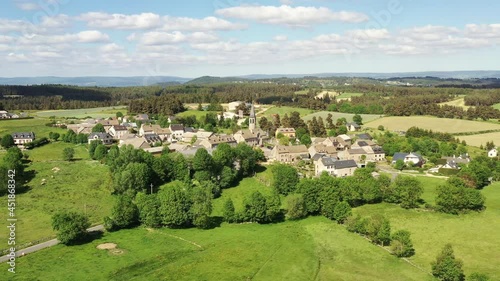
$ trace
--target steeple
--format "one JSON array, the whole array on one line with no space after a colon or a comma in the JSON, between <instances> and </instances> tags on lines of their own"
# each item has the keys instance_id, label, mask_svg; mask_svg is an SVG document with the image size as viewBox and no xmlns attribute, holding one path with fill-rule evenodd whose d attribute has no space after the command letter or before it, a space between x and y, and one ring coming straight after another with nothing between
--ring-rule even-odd
<instances>
[{"instance_id":1,"label":"steeple","mask_svg":"<svg viewBox=\"0 0 500 281\"><path fill-rule=\"evenodd\" d=\"M252 103L250 112L249 121L249 129L252 133L255 130L256 126L256 119L255 108L253 102Z\"/></svg>"}]
</instances>

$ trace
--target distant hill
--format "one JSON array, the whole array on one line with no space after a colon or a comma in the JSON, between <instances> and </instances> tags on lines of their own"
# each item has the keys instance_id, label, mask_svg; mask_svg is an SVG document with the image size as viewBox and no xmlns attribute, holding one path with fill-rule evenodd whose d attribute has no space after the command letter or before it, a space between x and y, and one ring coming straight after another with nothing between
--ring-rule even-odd
<instances>
[{"instance_id":1,"label":"distant hill","mask_svg":"<svg viewBox=\"0 0 500 281\"><path fill-rule=\"evenodd\" d=\"M204 76L202 77L196 78L185 83L185 84L192 85L197 85L212 84L221 83L240 82L247 82L251 79L248 79L240 77L218 77L208 76Z\"/></svg>"},{"instance_id":2,"label":"distant hill","mask_svg":"<svg viewBox=\"0 0 500 281\"><path fill-rule=\"evenodd\" d=\"M158 85L174 83L183 83L188 81L191 79L171 76L144 76L122 77L108 77L104 76L100 77L55 77L50 76L46 77L27 77L5 78L0 78L0 85L29 85L52 84L56 84L80 86L118 87L135 86L143 86Z\"/></svg>"}]
</instances>

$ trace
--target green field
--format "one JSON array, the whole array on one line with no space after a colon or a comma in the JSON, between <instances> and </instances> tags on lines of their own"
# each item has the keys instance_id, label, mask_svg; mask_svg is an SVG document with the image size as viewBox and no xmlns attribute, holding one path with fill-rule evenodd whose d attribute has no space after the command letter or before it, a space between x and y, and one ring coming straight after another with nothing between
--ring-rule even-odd
<instances>
[{"instance_id":1,"label":"green field","mask_svg":"<svg viewBox=\"0 0 500 281\"><path fill-rule=\"evenodd\" d=\"M494 132L492 133L480 134L465 136L459 136L458 138L461 140L465 140L468 145L479 147L482 145L486 145L486 142L493 141L496 145L500 144L500 132Z\"/></svg>"},{"instance_id":2,"label":"green field","mask_svg":"<svg viewBox=\"0 0 500 281\"><path fill-rule=\"evenodd\" d=\"M109 214L113 203L110 193L111 180L108 168L93 161L76 161L72 162L60 161L63 147L74 146L77 158L88 158L88 153L83 146L76 146L70 144L56 143L29 151L30 159L34 160L26 169L26 173L34 173L33 177L27 184L29 190L16 196L17 236L17 243L22 244L55 235L51 227L51 215L60 210L71 210L88 213L92 224L101 223L104 216ZM6 221L8 212L0 212L0 220ZM0 240L6 241L7 232L1 231ZM2 242L1 249L8 247ZM42 184L43 178L47 182Z\"/></svg>"},{"instance_id":3,"label":"green field","mask_svg":"<svg viewBox=\"0 0 500 281\"><path fill-rule=\"evenodd\" d=\"M463 110L466 110L472 106L466 106L465 103L464 99L462 96L461 98L450 101L449 102L439 103L439 105L447 105L461 107L465 109Z\"/></svg>"},{"instance_id":4,"label":"green field","mask_svg":"<svg viewBox=\"0 0 500 281\"><path fill-rule=\"evenodd\" d=\"M322 217L315 217L300 221L266 225L250 224L230 225L224 224L220 227L210 230L199 230L195 229L177 230L171 229L151 230L140 228L105 234L102 238L85 245L69 247L60 245L22 258L17 261L16 275L11 280L28 280L34 276L41 280L87 280L91 275L93 280L296 280L433 280L429 276L376 246L372 245L360 236L349 233L342 227ZM95 248L102 243L116 243L123 252L117 255ZM4 263L1 270L7 270Z\"/></svg>"},{"instance_id":5,"label":"green field","mask_svg":"<svg viewBox=\"0 0 500 281\"><path fill-rule=\"evenodd\" d=\"M494 104L493 107L493 108L498 109L500 110L500 103L496 103L498 104Z\"/></svg>"},{"instance_id":6,"label":"green field","mask_svg":"<svg viewBox=\"0 0 500 281\"><path fill-rule=\"evenodd\" d=\"M500 221L500 182L484 189L483 193L486 198L486 210L480 213L472 213L458 216L415 210L405 210L395 205L387 204L368 205L355 209L355 213L367 216L376 213L382 213L389 218L393 229L406 229L411 232L416 254L411 260L420 266L429 269L430 262L434 260L439 252L446 243L452 243L456 256L464 260L464 268L466 275L476 271L488 274L492 280L500 280L500 269L497 262L491 262L498 260L500 251L500 224L494 222ZM424 199L434 205L435 191L434 187L438 185L440 180L425 178L425 190Z\"/></svg>"},{"instance_id":7,"label":"green field","mask_svg":"<svg viewBox=\"0 0 500 281\"><path fill-rule=\"evenodd\" d=\"M37 111L34 115L47 118L51 116L55 116L57 118L67 117L84 118L88 116L95 118L104 118L115 117L117 112L122 112L125 116L127 113L127 107L123 106L116 106L114 107L87 108L82 109L64 110L59 110Z\"/></svg>"},{"instance_id":8,"label":"green field","mask_svg":"<svg viewBox=\"0 0 500 281\"><path fill-rule=\"evenodd\" d=\"M343 93L339 95L335 98L338 100L350 100L350 98L355 97L361 96L364 94L362 93Z\"/></svg>"},{"instance_id":9,"label":"green field","mask_svg":"<svg viewBox=\"0 0 500 281\"><path fill-rule=\"evenodd\" d=\"M57 132L61 134L66 132L67 130L62 129L58 128L45 126L45 124L51 122L47 119L43 119L36 118L32 119L26 119L12 120L0 121L0 137L6 134L10 134L16 132L34 132L36 137L37 138L48 137L49 132Z\"/></svg>"},{"instance_id":10,"label":"green field","mask_svg":"<svg viewBox=\"0 0 500 281\"><path fill-rule=\"evenodd\" d=\"M322 112L318 112L305 116L304 119L306 121L310 120L314 117L322 117L324 121L325 121L328 115L328 114L332 114L332 116L334 123L337 119L342 118L346 118L347 122L352 122L352 118L355 114L344 113L334 112L324 111L320 111ZM363 123L369 122L377 119L381 118L381 115L365 114L360 114L363 119Z\"/></svg>"},{"instance_id":11,"label":"green field","mask_svg":"<svg viewBox=\"0 0 500 281\"><path fill-rule=\"evenodd\" d=\"M301 108L284 106L279 107L275 106L267 110L262 114L258 114L258 117L263 117L265 116L268 120L272 120L272 115L277 114L279 114L282 119L285 113L289 115L294 111L299 112L300 116L303 117L307 115L311 114L315 112L314 110Z\"/></svg>"},{"instance_id":12,"label":"green field","mask_svg":"<svg viewBox=\"0 0 500 281\"><path fill-rule=\"evenodd\" d=\"M188 110L177 114L177 116L182 117L190 116L192 115L196 116L197 120L201 120L200 119L205 117L207 113L212 113L217 114L221 112L213 111L206 111L192 110Z\"/></svg>"},{"instance_id":13,"label":"green field","mask_svg":"<svg viewBox=\"0 0 500 281\"><path fill-rule=\"evenodd\" d=\"M367 127L376 128L380 125L384 126L386 130L399 131L405 131L409 128L415 126L424 129L432 130L436 132L458 133L463 132L475 132L489 130L500 130L500 124L496 124L487 122L475 121L456 119L439 118L435 117L419 116L412 116L410 117L386 117L370 122L366 124Z\"/></svg>"}]
</instances>

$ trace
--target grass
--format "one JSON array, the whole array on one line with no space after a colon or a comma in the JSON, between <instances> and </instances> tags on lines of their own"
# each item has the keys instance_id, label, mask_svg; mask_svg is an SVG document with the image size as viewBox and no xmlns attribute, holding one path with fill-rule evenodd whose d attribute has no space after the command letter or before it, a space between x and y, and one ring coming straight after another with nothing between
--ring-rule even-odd
<instances>
[{"instance_id":1,"label":"grass","mask_svg":"<svg viewBox=\"0 0 500 281\"><path fill-rule=\"evenodd\" d=\"M34 113L34 115L47 118L51 116L54 116L58 118L67 117L86 118L84 117L90 116L94 118L104 118L115 117L117 112L122 112L125 116L127 113L127 107L123 106L116 106L114 107L108 107L90 108L67 110L55 110L39 111Z\"/></svg>"},{"instance_id":2,"label":"grass","mask_svg":"<svg viewBox=\"0 0 500 281\"><path fill-rule=\"evenodd\" d=\"M472 106L466 106L465 103L464 98L462 97L448 102L440 103L438 104L441 105L448 105L452 106L461 107L465 109L466 110L470 108Z\"/></svg>"},{"instance_id":3,"label":"grass","mask_svg":"<svg viewBox=\"0 0 500 281\"><path fill-rule=\"evenodd\" d=\"M77 145L69 143L65 143L61 141L56 142L52 142L48 144L31 150L27 150L26 152L30 157L29 159L35 162L62 161L62 153L63 149L68 147L74 149L75 151L74 159L81 160L90 160L89 153L85 145L81 144Z\"/></svg>"},{"instance_id":4,"label":"grass","mask_svg":"<svg viewBox=\"0 0 500 281\"><path fill-rule=\"evenodd\" d=\"M461 136L457 137L461 140L465 140L468 145L479 147L482 145L486 145L486 142L492 141L496 144L500 143L500 132L492 132L494 133L478 134L477 135Z\"/></svg>"},{"instance_id":5,"label":"grass","mask_svg":"<svg viewBox=\"0 0 500 281\"><path fill-rule=\"evenodd\" d=\"M457 133L464 132L475 132L487 130L500 130L500 125L486 122L475 121L456 119L439 118L423 116L412 116L410 117L386 117L370 122L366 124L367 127L376 128L380 125L384 126L386 130L399 131L405 131L409 128L415 126L424 129L428 129L437 132Z\"/></svg>"},{"instance_id":6,"label":"grass","mask_svg":"<svg viewBox=\"0 0 500 281\"><path fill-rule=\"evenodd\" d=\"M349 100L353 97L363 96L362 95L364 94L362 93L343 93L335 98L338 100Z\"/></svg>"},{"instance_id":7,"label":"grass","mask_svg":"<svg viewBox=\"0 0 500 281\"><path fill-rule=\"evenodd\" d=\"M381 213L390 219L392 230L405 229L410 231L416 254L411 260L418 265L430 271L430 263L435 260L438 253L446 243L452 243L456 256L464 261L464 268L466 275L476 272L487 273L492 280L500 280L500 270L494 260L498 260L498 254L500 250L500 224L492 223L500 219L500 182L483 189L483 193L486 198L486 210L480 213L476 212L458 216L418 210L406 210L392 204L386 204L368 205L355 209L354 213L366 216L376 213ZM428 202L434 205L435 189L444 180L425 178L419 178L424 182L425 191L423 198Z\"/></svg>"},{"instance_id":8,"label":"grass","mask_svg":"<svg viewBox=\"0 0 500 281\"><path fill-rule=\"evenodd\" d=\"M494 104L493 107L494 108L500 110L500 103L496 103L498 104Z\"/></svg>"},{"instance_id":9,"label":"grass","mask_svg":"<svg viewBox=\"0 0 500 281\"><path fill-rule=\"evenodd\" d=\"M347 122L352 122L352 118L355 114L344 113L334 112L324 111L320 111L322 112L318 112L305 116L304 119L306 121L310 120L314 117L322 117L325 123L328 115L328 114L332 114L332 118L334 122L335 123L337 119L342 118L346 118ZM365 114L361 114L364 123L372 121L381 118L381 115Z\"/></svg>"},{"instance_id":10,"label":"grass","mask_svg":"<svg viewBox=\"0 0 500 281\"><path fill-rule=\"evenodd\" d=\"M289 117L291 113L295 111L299 113L301 117L314 113L316 111L309 109L300 108L294 107L283 106L279 107L273 107L265 111L263 116L261 114L257 114L260 115L257 117L262 117L264 116L269 120L273 120L271 115L278 114L279 114L281 119L282 117L283 119L284 114L288 114Z\"/></svg>"},{"instance_id":11,"label":"grass","mask_svg":"<svg viewBox=\"0 0 500 281\"><path fill-rule=\"evenodd\" d=\"M55 235L51 227L51 217L56 211L67 210L86 212L93 224L101 223L104 216L109 214L113 203L109 188L110 184L110 177L108 168L95 162L83 161L68 162L47 160L47 162L37 162L41 159L36 156L35 161L26 168L27 173L35 173L34 178L27 183L28 189L25 193L18 193L16 197L17 235L16 243L21 244ZM0 212L0 220L6 221L8 212ZM6 241L7 232L1 231L0 240ZM42 179L46 179L46 184L42 185ZM1 248L8 247L3 242ZM59 168L57 172L52 169Z\"/></svg>"},{"instance_id":12,"label":"grass","mask_svg":"<svg viewBox=\"0 0 500 281\"><path fill-rule=\"evenodd\" d=\"M101 238L85 245L68 247L60 245L24 257L16 261L16 273L11 280L28 280L34 276L39 280L85 280L91 275L93 280L299 280L433 280L429 276L399 259L391 255L357 235L349 233L342 227L322 217L313 217L306 220L267 225L250 224L230 225L224 224L220 227L210 230L187 229L183 230L168 229L150 230L139 228L111 233L107 233ZM115 255L96 249L97 245L108 242L116 243L124 252L120 255ZM7 270L4 263L2 270ZM95 264L100 264L97 271Z\"/></svg>"},{"instance_id":13,"label":"grass","mask_svg":"<svg viewBox=\"0 0 500 281\"><path fill-rule=\"evenodd\" d=\"M192 110L188 110L177 114L177 116L181 117L185 117L193 115L196 116L197 120L199 120L205 117L207 113L212 113L217 114L221 112L213 111L204 111Z\"/></svg>"},{"instance_id":14,"label":"grass","mask_svg":"<svg viewBox=\"0 0 500 281\"><path fill-rule=\"evenodd\" d=\"M34 132L36 137L37 138L48 137L49 132L56 132L62 134L68 131L63 129L58 128L45 126L45 124L51 122L47 119L33 118L35 119L22 119L16 120L0 121L0 137L6 134L10 134L16 132Z\"/></svg>"}]
</instances>

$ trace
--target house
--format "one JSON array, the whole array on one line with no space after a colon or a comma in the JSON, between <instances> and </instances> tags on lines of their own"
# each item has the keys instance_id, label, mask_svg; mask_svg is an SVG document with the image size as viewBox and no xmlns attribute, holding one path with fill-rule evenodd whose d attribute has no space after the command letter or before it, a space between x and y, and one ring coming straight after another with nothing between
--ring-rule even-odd
<instances>
[{"instance_id":1,"label":"house","mask_svg":"<svg viewBox=\"0 0 500 281\"><path fill-rule=\"evenodd\" d=\"M181 124L170 124L169 128L171 132L171 137L172 141L174 140L181 141L185 132L185 129L183 125Z\"/></svg>"},{"instance_id":2,"label":"house","mask_svg":"<svg viewBox=\"0 0 500 281\"><path fill-rule=\"evenodd\" d=\"M349 141L344 140L343 138L337 137L329 137L325 139L323 139L325 140L321 143L327 146L332 146L336 148L338 150L345 150L350 148L351 147L351 143L349 139Z\"/></svg>"},{"instance_id":3,"label":"house","mask_svg":"<svg viewBox=\"0 0 500 281\"><path fill-rule=\"evenodd\" d=\"M495 148L494 148L489 151L488 152L488 157L492 158L497 157L498 157L498 150Z\"/></svg>"},{"instance_id":4,"label":"house","mask_svg":"<svg viewBox=\"0 0 500 281\"><path fill-rule=\"evenodd\" d=\"M405 164L409 164L410 163L413 165L421 166L423 164L424 160L422 156L420 154L416 153L395 153L392 160L392 164L394 164L399 160L403 160Z\"/></svg>"},{"instance_id":5,"label":"house","mask_svg":"<svg viewBox=\"0 0 500 281\"><path fill-rule=\"evenodd\" d=\"M218 116L219 120L233 119L238 118L239 118L239 115L232 112L223 112L221 115L219 112Z\"/></svg>"},{"instance_id":6,"label":"house","mask_svg":"<svg viewBox=\"0 0 500 281\"><path fill-rule=\"evenodd\" d=\"M33 142L35 140L35 136L34 132L16 132L12 134L12 138L14 139L14 143L17 145L23 145L27 143Z\"/></svg>"},{"instance_id":7,"label":"house","mask_svg":"<svg viewBox=\"0 0 500 281\"><path fill-rule=\"evenodd\" d=\"M299 160L310 159L309 151L305 145L289 146L276 145L272 151L271 156L274 160L283 163L291 163L295 162Z\"/></svg>"},{"instance_id":8,"label":"house","mask_svg":"<svg viewBox=\"0 0 500 281\"><path fill-rule=\"evenodd\" d=\"M366 133L361 133L363 134L359 134L355 136L359 139L357 140L367 140L372 141L373 139L373 138L370 134Z\"/></svg>"},{"instance_id":9,"label":"house","mask_svg":"<svg viewBox=\"0 0 500 281\"><path fill-rule=\"evenodd\" d=\"M140 137L141 138L135 137L133 138L129 138L122 140L120 140L120 144L119 145L120 147L124 146L129 145L133 146L135 149L144 149L151 148L151 146L144 138Z\"/></svg>"},{"instance_id":10,"label":"house","mask_svg":"<svg viewBox=\"0 0 500 281\"><path fill-rule=\"evenodd\" d=\"M282 135L287 137L291 139L297 138L296 137L296 130L293 128L278 128L275 135L276 137L277 138L279 134L283 134Z\"/></svg>"},{"instance_id":11,"label":"house","mask_svg":"<svg viewBox=\"0 0 500 281\"><path fill-rule=\"evenodd\" d=\"M358 124L354 122L350 122L352 123L346 123L347 130L352 132L359 131L361 130L361 126Z\"/></svg>"},{"instance_id":12,"label":"house","mask_svg":"<svg viewBox=\"0 0 500 281\"><path fill-rule=\"evenodd\" d=\"M467 153L464 155L459 155L457 158L455 155L452 157L442 157L441 159L445 160L447 162L440 168L451 169L460 169L460 166L458 165L467 165L471 160Z\"/></svg>"},{"instance_id":13,"label":"house","mask_svg":"<svg viewBox=\"0 0 500 281\"><path fill-rule=\"evenodd\" d=\"M245 103L241 101L235 101L233 102L228 103L228 111L234 112L241 103Z\"/></svg>"},{"instance_id":14,"label":"house","mask_svg":"<svg viewBox=\"0 0 500 281\"><path fill-rule=\"evenodd\" d=\"M108 133L91 133L88 137L88 143L90 144L92 141L99 140L105 145L109 145L113 143L113 137Z\"/></svg>"},{"instance_id":15,"label":"house","mask_svg":"<svg viewBox=\"0 0 500 281\"><path fill-rule=\"evenodd\" d=\"M200 129L200 130L195 131L191 132L188 131L183 134L182 139L183 142L190 143L195 139L199 141L201 141L207 139L213 135L214 133Z\"/></svg>"},{"instance_id":16,"label":"house","mask_svg":"<svg viewBox=\"0 0 500 281\"><path fill-rule=\"evenodd\" d=\"M10 117L8 112L3 110L0 110L0 119L9 119Z\"/></svg>"},{"instance_id":17,"label":"house","mask_svg":"<svg viewBox=\"0 0 500 281\"><path fill-rule=\"evenodd\" d=\"M155 125L141 124L141 126L138 132L139 136L144 136L142 135L154 133L154 127L156 126L160 127L159 125Z\"/></svg>"},{"instance_id":18,"label":"house","mask_svg":"<svg viewBox=\"0 0 500 281\"><path fill-rule=\"evenodd\" d=\"M113 119L109 120L98 120L98 122L96 123L102 124L106 132L110 132L109 131L112 126L119 125L119 121L116 119Z\"/></svg>"},{"instance_id":19,"label":"house","mask_svg":"<svg viewBox=\"0 0 500 281\"><path fill-rule=\"evenodd\" d=\"M134 117L136 121L147 122L150 120L148 114L139 114Z\"/></svg>"},{"instance_id":20,"label":"house","mask_svg":"<svg viewBox=\"0 0 500 281\"><path fill-rule=\"evenodd\" d=\"M146 141L148 144L153 145L157 143L162 143L162 140L160 136L154 133L151 133L143 135L143 137Z\"/></svg>"},{"instance_id":21,"label":"house","mask_svg":"<svg viewBox=\"0 0 500 281\"><path fill-rule=\"evenodd\" d=\"M80 133L84 134L88 134L92 133L92 130L95 125L95 124L86 123L82 123L80 124L71 124L67 125L67 129L74 131L76 134L80 134Z\"/></svg>"},{"instance_id":22,"label":"house","mask_svg":"<svg viewBox=\"0 0 500 281\"><path fill-rule=\"evenodd\" d=\"M311 145L308 150L310 155L314 157L316 154L325 155L329 157L338 157L338 155L337 148L334 146L328 146L324 144L320 143L321 144Z\"/></svg>"},{"instance_id":23,"label":"house","mask_svg":"<svg viewBox=\"0 0 500 281\"><path fill-rule=\"evenodd\" d=\"M340 134L342 135L338 135L337 137L343 139L345 142L350 143L352 142L352 138L349 136L345 134Z\"/></svg>"},{"instance_id":24,"label":"house","mask_svg":"<svg viewBox=\"0 0 500 281\"><path fill-rule=\"evenodd\" d=\"M330 176L340 177L353 176L354 172L358 167L354 160L337 160L336 158L326 157L321 157L314 162L315 166L315 175L318 176L322 174L323 172L327 172Z\"/></svg>"},{"instance_id":25,"label":"house","mask_svg":"<svg viewBox=\"0 0 500 281\"><path fill-rule=\"evenodd\" d=\"M256 129L252 130L248 129L242 129L244 130L240 130L233 135L238 144L243 142L249 145L250 146L260 146L264 145L265 142L269 140L269 135L264 131L260 129Z\"/></svg>"},{"instance_id":26,"label":"house","mask_svg":"<svg viewBox=\"0 0 500 281\"><path fill-rule=\"evenodd\" d=\"M234 137L230 135L212 135L212 136L200 142L200 146L201 145L207 149L215 149L219 144L226 143L232 146L236 146L237 143Z\"/></svg>"},{"instance_id":27,"label":"house","mask_svg":"<svg viewBox=\"0 0 500 281\"><path fill-rule=\"evenodd\" d=\"M126 127L124 126L119 125L115 125L110 128L108 133L115 139L121 139L123 135L128 134L128 131Z\"/></svg>"}]
</instances>

